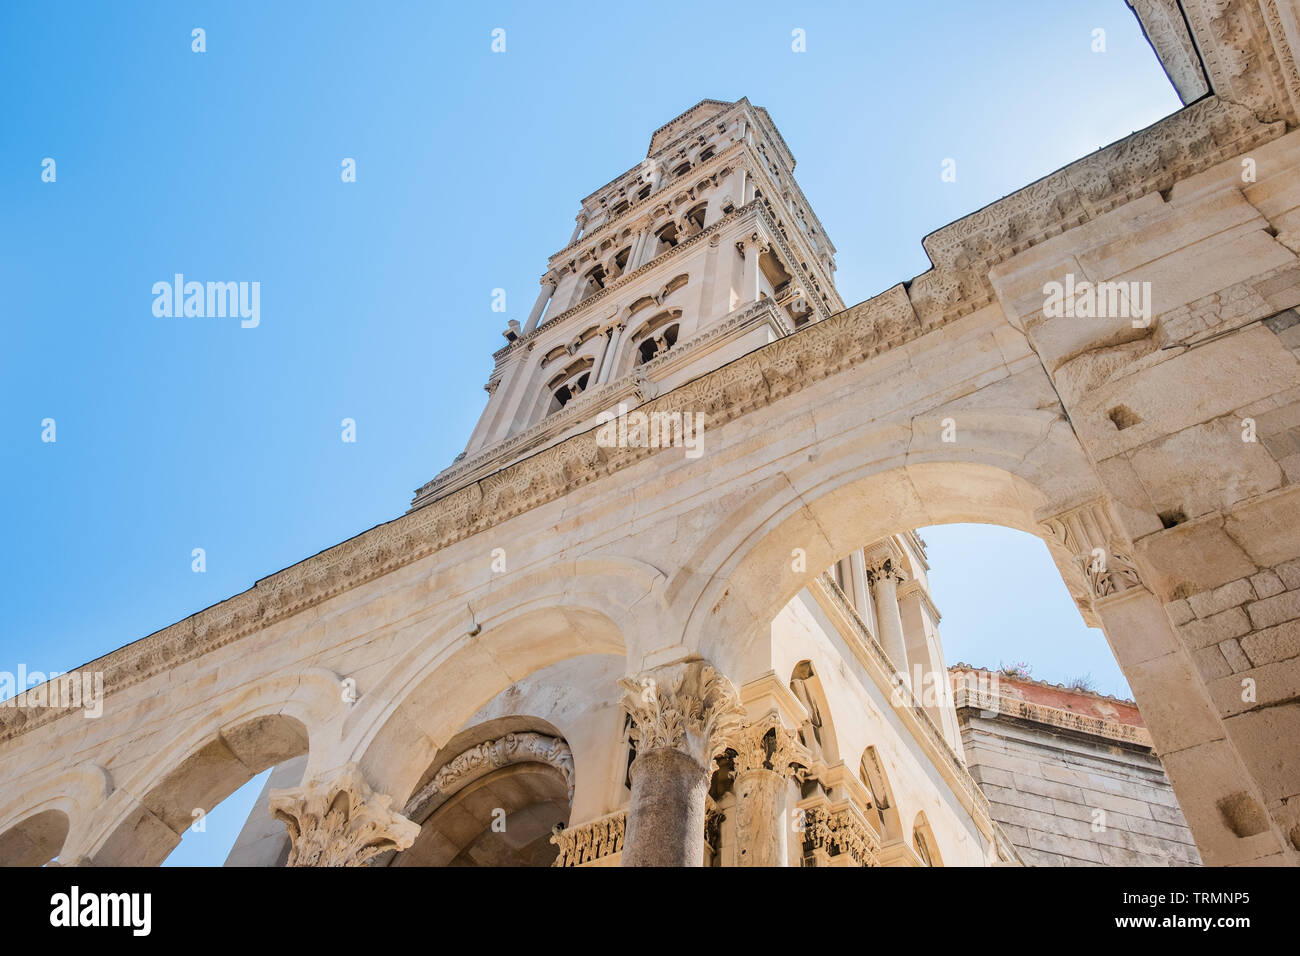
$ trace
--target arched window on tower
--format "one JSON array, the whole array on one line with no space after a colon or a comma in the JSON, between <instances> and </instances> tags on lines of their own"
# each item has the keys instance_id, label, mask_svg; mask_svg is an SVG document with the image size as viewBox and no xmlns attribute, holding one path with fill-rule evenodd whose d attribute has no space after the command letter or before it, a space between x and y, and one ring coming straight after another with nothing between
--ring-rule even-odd
<instances>
[{"instance_id":1,"label":"arched window on tower","mask_svg":"<svg viewBox=\"0 0 1300 956\"><path fill-rule=\"evenodd\" d=\"M707 202L700 202L683 216L683 222L686 228L688 235L696 235L704 229L707 207Z\"/></svg>"},{"instance_id":2,"label":"arched window on tower","mask_svg":"<svg viewBox=\"0 0 1300 956\"><path fill-rule=\"evenodd\" d=\"M681 238L679 235L676 223L669 222L655 232L658 240L656 247L655 255L657 256L676 246L679 242Z\"/></svg>"},{"instance_id":3,"label":"arched window on tower","mask_svg":"<svg viewBox=\"0 0 1300 956\"><path fill-rule=\"evenodd\" d=\"M603 289L605 285L606 277L604 266L598 264L591 269L585 274L584 279L585 284L582 298L585 299L594 293Z\"/></svg>"},{"instance_id":4,"label":"arched window on tower","mask_svg":"<svg viewBox=\"0 0 1300 956\"><path fill-rule=\"evenodd\" d=\"M662 313L647 322L633 337L636 350L635 365L642 365L663 354L673 347L677 342L680 328L680 311Z\"/></svg>"},{"instance_id":5,"label":"arched window on tower","mask_svg":"<svg viewBox=\"0 0 1300 956\"><path fill-rule=\"evenodd\" d=\"M547 414L553 413L564 407L578 395L582 393L589 385L594 361L590 356L572 364L562 372L551 379L548 385L552 397Z\"/></svg>"},{"instance_id":6,"label":"arched window on tower","mask_svg":"<svg viewBox=\"0 0 1300 956\"><path fill-rule=\"evenodd\" d=\"M626 270L631 251L631 247L627 246L614 255L612 262L612 266L609 277L611 279L621 276Z\"/></svg>"}]
</instances>

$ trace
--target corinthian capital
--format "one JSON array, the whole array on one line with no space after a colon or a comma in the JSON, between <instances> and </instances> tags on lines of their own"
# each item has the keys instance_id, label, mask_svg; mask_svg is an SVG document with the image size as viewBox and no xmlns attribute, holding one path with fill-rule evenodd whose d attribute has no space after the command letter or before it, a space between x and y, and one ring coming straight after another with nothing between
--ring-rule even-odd
<instances>
[{"instance_id":1,"label":"corinthian capital","mask_svg":"<svg viewBox=\"0 0 1300 956\"><path fill-rule=\"evenodd\" d=\"M286 823L292 843L287 865L293 867L333 867L366 866L376 856L388 850L404 850L413 843L420 830L418 825L390 808L393 797L373 792L354 762L331 774L317 776L301 787L271 791L269 803L272 816Z\"/></svg>"},{"instance_id":2,"label":"corinthian capital","mask_svg":"<svg viewBox=\"0 0 1300 956\"><path fill-rule=\"evenodd\" d=\"M735 737L732 746L735 750L734 771L737 776L754 771L765 770L784 776L794 775L797 768L807 768L812 762L811 753L799 742L796 732L783 725L775 712L771 712L758 720L744 726Z\"/></svg>"},{"instance_id":3,"label":"corinthian capital","mask_svg":"<svg viewBox=\"0 0 1300 956\"><path fill-rule=\"evenodd\" d=\"M619 681L624 690L623 705L632 718L631 734L639 755L662 749L676 750L689 756L707 770L714 756L726 747L739 728L743 713L737 692L731 682L702 660L668 665Z\"/></svg>"},{"instance_id":4,"label":"corinthian capital","mask_svg":"<svg viewBox=\"0 0 1300 956\"><path fill-rule=\"evenodd\" d=\"M891 539L864 550L864 558L866 574L870 583L874 584L887 578L901 584L907 579L903 570L901 553Z\"/></svg>"}]
</instances>

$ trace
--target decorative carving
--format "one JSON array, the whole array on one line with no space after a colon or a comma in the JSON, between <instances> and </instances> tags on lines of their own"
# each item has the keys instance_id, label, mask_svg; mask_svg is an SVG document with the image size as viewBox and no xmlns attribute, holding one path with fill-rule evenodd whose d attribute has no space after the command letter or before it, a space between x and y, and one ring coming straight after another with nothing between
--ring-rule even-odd
<instances>
[{"instance_id":1,"label":"decorative carving","mask_svg":"<svg viewBox=\"0 0 1300 956\"><path fill-rule=\"evenodd\" d=\"M307 784L296 788L271 791L269 805L272 816L286 823L292 842L287 865L293 867L346 867L367 866L375 856L390 850L404 850L412 844L419 833L419 825L390 809L393 797L373 792L355 763L350 763L331 775L317 777Z\"/></svg>"},{"instance_id":2,"label":"decorative carving","mask_svg":"<svg viewBox=\"0 0 1300 956\"><path fill-rule=\"evenodd\" d=\"M559 847L559 854L551 866L560 867L574 867L622 852L626 826L626 810L620 810L587 823L561 830L552 835L549 841Z\"/></svg>"},{"instance_id":3,"label":"decorative carving","mask_svg":"<svg viewBox=\"0 0 1300 956\"><path fill-rule=\"evenodd\" d=\"M1096 499L1043 522L1043 527L1047 534L1071 554L1086 580L1093 600L1112 596L1144 584L1133 561L1131 547L1117 528L1104 501Z\"/></svg>"},{"instance_id":4,"label":"decorative carving","mask_svg":"<svg viewBox=\"0 0 1300 956\"><path fill-rule=\"evenodd\" d=\"M906 573L903 569L901 553L891 540L886 540L873 547L864 550L864 559L866 574L869 583L874 586L888 578L898 584L904 583L907 579Z\"/></svg>"},{"instance_id":5,"label":"decorative carving","mask_svg":"<svg viewBox=\"0 0 1300 956\"><path fill-rule=\"evenodd\" d=\"M822 850L832 857L846 853L858 866L878 866L879 840L873 829L849 806L832 811L826 807L813 807L804 811L805 849Z\"/></svg>"},{"instance_id":6,"label":"decorative carving","mask_svg":"<svg viewBox=\"0 0 1300 956\"><path fill-rule=\"evenodd\" d=\"M564 775L570 804L573 800L575 783L572 753L566 742L556 737L530 732L507 734L497 739L485 741L466 750L441 767L421 790L407 802L406 814L417 820L427 817L440 799L455 793L469 783L502 767L523 762L545 763L558 769Z\"/></svg>"},{"instance_id":7,"label":"decorative carving","mask_svg":"<svg viewBox=\"0 0 1300 956\"><path fill-rule=\"evenodd\" d=\"M811 767L812 757L807 748L799 742L796 732L785 727L776 712L770 712L758 720L744 726L733 739L732 747L736 755L733 761L734 773L738 777L746 773L762 770L776 773L782 776L798 776L803 768Z\"/></svg>"},{"instance_id":8,"label":"decorative carving","mask_svg":"<svg viewBox=\"0 0 1300 956\"><path fill-rule=\"evenodd\" d=\"M639 756L660 749L672 749L688 755L705 768L711 766L712 758L728 746L739 729L743 713L734 685L707 663L696 661L665 666L618 682L624 690L623 706L632 718L631 736Z\"/></svg>"},{"instance_id":9,"label":"decorative carving","mask_svg":"<svg viewBox=\"0 0 1300 956\"><path fill-rule=\"evenodd\" d=\"M1193 102L1210 91L1197 53L1176 0L1128 0L1128 5L1133 8L1149 41L1184 104Z\"/></svg>"},{"instance_id":10,"label":"decorative carving","mask_svg":"<svg viewBox=\"0 0 1300 956\"><path fill-rule=\"evenodd\" d=\"M706 809L704 842L712 854L716 855L720 846L721 832L721 826L726 817L717 807L713 800L709 798Z\"/></svg>"}]
</instances>

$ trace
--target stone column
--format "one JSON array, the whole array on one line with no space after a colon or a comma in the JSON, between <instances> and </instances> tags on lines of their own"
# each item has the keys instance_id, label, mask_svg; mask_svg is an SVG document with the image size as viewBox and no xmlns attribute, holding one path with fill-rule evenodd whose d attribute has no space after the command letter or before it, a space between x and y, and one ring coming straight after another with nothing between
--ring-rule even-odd
<instances>
[{"instance_id":1,"label":"stone column","mask_svg":"<svg viewBox=\"0 0 1300 956\"><path fill-rule=\"evenodd\" d=\"M859 549L852 552L849 557L850 578L852 585L853 603L865 621L873 616L867 609L867 605L870 600L867 584L865 561L863 552Z\"/></svg>"},{"instance_id":2,"label":"stone column","mask_svg":"<svg viewBox=\"0 0 1300 956\"><path fill-rule=\"evenodd\" d=\"M419 825L390 809L393 797L373 792L355 763L350 763L336 771L317 776L302 786L269 792L269 808L272 816L286 823L292 844L286 865L292 867L352 867L369 865L373 858L388 851L407 849L421 831Z\"/></svg>"},{"instance_id":3,"label":"stone column","mask_svg":"<svg viewBox=\"0 0 1300 956\"><path fill-rule=\"evenodd\" d=\"M733 171L732 176L734 183L733 201L737 210L745 204L746 182L746 170L742 167L738 167Z\"/></svg>"},{"instance_id":4,"label":"stone column","mask_svg":"<svg viewBox=\"0 0 1300 956\"><path fill-rule=\"evenodd\" d=\"M587 213L584 211L578 214L575 221L575 228L566 246L571 245L577 241L586 225L587 221Z\"/></svg>"},{"instance_id":5,"label":"stone column","mask_svg":"<svg viewBox=\"0 0 1300 956\"><path fill-rule=\"evenodd\" d=\"M757 233L740 241L744 256L744 270L740 293L740 299L742 303L757 302L759 297L760 283L759 255L765 247Z\"/></svg>"},{"instance_id":6,"label":"stone column","mask_svg":"<svg viewBox=\"0 0 1300 956\"><path fill-rule=\"evenodd\" d=\"M650 224L646 224L634 237L631 251L629 257L627 271L629 273L642 265L645 254L645 248L651 235Z\"/></svg>"},{"instance_id":7,"label":"stone column","mask_svg":"<svg viewBox=\"0 0 1300 956\"><path fill-rule=\"evenodd\" d=\"M788 836L792 823L787 811L788 781L798 768L809 766L811 756L799 742L794 731L783 726L778 715L774 711L742 729L736 744L734 789L736 800L737 865L751 867L788 866Z\"/></svg>"},{"instance_id":8,"label":"stone column","mask_svg":"<svg viewBox=\"0 0 1300 956\"><path fill-rule=\"evenodd\" d=\"M610 343L612 329L605 329L598 335L601 339L594 360L588 388L593 389L601 380L601 374Z\"/></svg>"},{"instance_id":9,"label":"stone column","mask_svg":"<svg viewBox=\"0 0 1300 956\"><path fill-rule=\"evenodd\" d=\"M874 594L878 631L877 638L888 657L904 680L908 681L908 664L906 646L897 594L897 586L906 579L891 549L878 549L866 555L867 576Z\"/></svg>"},{"instance_id":10,"label":"stone column","mask_svg":"<svg viewBox=\"0 0 1300 956\"><path fill-rule=\"evenodd\" d=\"M622 704L632 718L631 734L637 753L630 770L632 789L622 861L622 866L703 866L706 799L715 755L723 751L738 729L742 712L734 686L704 661L671 664L619 681L625 692Z\"/></svg>"},{"instance_id":11,"label":"stone column","mask_svg":"<svg viewBox=\"0 0 1300 956\"><path fill-rule=\"evenodd\" d=\"M546 306L557 287L557 279L553 276L547 276L543 283L537 299L522 332L526 335L536 328Z\"/></svg>"},{"instance_id":12,"label":"stone column","mask_svg":"<svg viewBox=\"0 0 1300 956\"><path fill-rule=\"evenodd\" d=\"M618 361L618 353L625 327L625 323L619 322L612 327L610 340L605 349L602 361L602 366L597 377L597 384L604 383L612 377L614 368Z\"/></svg>"}]
</instances>

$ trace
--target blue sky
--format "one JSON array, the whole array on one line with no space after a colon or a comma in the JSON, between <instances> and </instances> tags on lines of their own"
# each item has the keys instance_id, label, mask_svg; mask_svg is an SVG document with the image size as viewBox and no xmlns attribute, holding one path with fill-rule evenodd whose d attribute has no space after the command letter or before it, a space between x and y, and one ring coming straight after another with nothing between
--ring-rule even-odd
<instances>
[{"instance_id":1,"label":"blue sky","mask_svg":"<svg viewBox=\"0 0 1300 956\"><path fill-rule=\"evenodd\" d=\"M526 319L547 256L567 243L580 198L642 160L651 131L703 98L748 98L769 110L798 161L795 175L838 249L837 287L851 304L926 270L923 235L1177 109L1179 103L1123 1L1037 2L610 5L573 4L5 3L1 9L0 275L10 296L0 361L1 495L7 542L0 595L0 670L68 670L249 587L255 580L404 511L413 491L461 452L486 398L483 390L506 318ZM960 526L925 530L948 658L987 665L1020 659L1054 682L1090 671L1102 691L1128 693L1100 632L1084 628L1040 541L1011 531ZM260 281L262 323L154 317L152 286L179 271L194 279ZM237 821L191 835L170 862L219 862L253 795L247 787L220 809ZM507 314L491 312L492 289L507 290ZM342 418L356 420L357 442L339 441ZM341 183L340 162L356 159L357 182ZM506 53L491 53L491 30L506 29ZM191 572L191 550L205 548L207 572ZM206 30L206 53L191 52L192 28ZM957 182L940 181L943 159L956 159ZM807 53L791 52L793 29L805 30ZM55 419L57 442L41 442L43 419ZM56 182L41 182L44 158L56 160ZM1091 52L1095 28L1106 30L1106 52Z\"/></svg>"}]
</instances>

